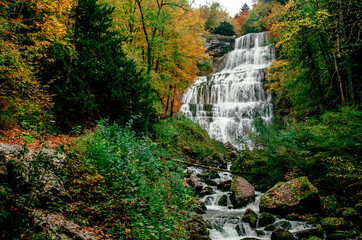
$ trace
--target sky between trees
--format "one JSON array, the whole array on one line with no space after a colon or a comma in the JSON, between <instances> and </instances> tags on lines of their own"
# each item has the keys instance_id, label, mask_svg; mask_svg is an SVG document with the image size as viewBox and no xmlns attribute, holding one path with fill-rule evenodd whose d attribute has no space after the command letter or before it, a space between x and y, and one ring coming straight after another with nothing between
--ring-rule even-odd
<instances>
[{"instance_id":1,"label":"sky between trees","mask_svg":"<svg viewBox=\"0 0 362 240\"><path fill-rule=\"evenodd\" d=\"M194 2L193 6L196 7L197 7L200 5L204 5L209 2L219 2L222 6L226 8L226 9L229 13L229 15L233 17L237 13L238 13L244 4L245 2L251 9L252 4L252 0L189 0L191 3L192 1Z\"/></svg>"}]
</instances>

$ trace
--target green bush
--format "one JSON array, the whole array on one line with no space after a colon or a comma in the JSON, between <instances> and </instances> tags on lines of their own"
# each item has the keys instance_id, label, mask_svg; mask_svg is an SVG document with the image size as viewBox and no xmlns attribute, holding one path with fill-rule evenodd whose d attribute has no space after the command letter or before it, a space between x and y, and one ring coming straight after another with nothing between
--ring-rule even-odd
<instances>
[{"instance_id":1,"label":"green bush","mask_svg":"<svg viewBox=\"0 0 362 240\"><path fill-rule=\"evenodd\" d=\"M348 107L332 112L325 112L320 118L309 119L299 122L290 122L285 126L276 123L268 126L261 121L256 120L256 127L260 132L257 134L252 134L251 137L255 143L262 147L258 149L251 150L247 149L243 152L243 159L244 165L238 163L234 165L234 171L237 165L240 167L252 167L258 172L264 174L268 177L261 181L269 187L277 182L282 181L301 176L306 176L319 188L332 194L337 194L341 200L355 202L359 198L358 191L361 187L362 181L362 168L360 164L361 147L360 142L362 130L361 118L362 112ZM257 176L253 181L260 181Z\"/></svg>"},{"instance_id":2,"label":"green bush","mask_svg":"<svg viewBox=\"0 0 362 240\"><path fill-rule=\"evenodd\" d=\"M154 125L153 130L155 141L165 148L175 157L180 156L191 162L201 162L212 155L212 157L225 154L225 150L220 142L210 138L205 130L199 125L184 117L180 119L169 119L160 121Z\"/></svg>"},{"instance_id":3,"label":"green bush","mask_svg":"<svg viewBox=\"0 0 362 240\"><path fill-rule=\"evenodd\" d=\"M190 217L189 212L193 207L191 192L182 183L182 170L172 162L164 160L164 156L161 151L157 149L157 145L146 138L140 139L130 129L130 124L124 128L115 124L109 125L103 122L99 124L94 133L84 136L77 146L73 147L73 156L83 157L79 163L83 169L79 174L83 177L76 177L68 186L78 199L86 205L88 201L93 201L89 205L97 208L98 215L88 211L95 218L102 219L103 224L109 223L111 227L107 227L109 234L116 238L149 239L187 239L186 222ZM84 206L81 210L79 206L72 212L72 206L68 206L69 215L82 214L82 210L90 207ZM87 219L87 215L83 215L83 220ZM95 189L95 184L102 184Z\"/></svg>"}]
</instances>

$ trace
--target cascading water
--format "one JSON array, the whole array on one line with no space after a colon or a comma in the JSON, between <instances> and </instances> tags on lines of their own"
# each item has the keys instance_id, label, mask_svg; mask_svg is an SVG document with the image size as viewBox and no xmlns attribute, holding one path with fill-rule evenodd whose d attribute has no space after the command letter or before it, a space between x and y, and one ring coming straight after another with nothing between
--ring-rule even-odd
<instances>
[{"instance_id":1,"label":"cascading water","mask_svg":"<svg viewBox=\"0 0 362 240\"><path fill-rule=\"evenodd\" d=\"M207 225L209 232L209 237L213 240L233 240L250 239L269 240L271 239L272 231L277 228L283 228L295 235L306 230L316 228L312 225L305 222L297 221L290 221L283 218L277 218L273 224L266 226L259 226L259 222L254 229L249 223L243 222L242 217L248 209L252 209L259 216L259 204L262 193L260 192L255 192L256 197L254 202L249 203L248 205L242 208L234 208L230 200L231 191L220 190L216 185L229 180L233 179L234 176L228 172L218 172L218 177L213 178L214 185L209 185L202 181L204 188L211 188L213 193L202 197L200 200L205 203L207 209L203 217ZM190 167L186 170L193 176L202 176L203 172L203 168ZM224 196L228 197L226 203L220 205L220 199Z\"/></svg>"},{"instance_id":2,"label":"cascading water","mask_svg":"<svg viewBox=\"0 0 362 240\"><path fill-rule=\"evenodd\" d=\"M252 33L243 36L235 40L235 49L228 54L223 64L224 66L223 70L212 75L210 79L205 76L198 78L195 82L182 97L183 104L180 110L189 118L203 126L211 137L224 143L229 142L239 149L240 147L236 140L240 135L246 137L246 133L254 130L253 123L253 119L258 115L267 122L271 122L272 118L272 112L271 95L265 93L263 84L264 76L263 69L269 66L275 58L274 50L268 45L267 38L267 32L261 33Z\"/></svg>"}]
</instances>

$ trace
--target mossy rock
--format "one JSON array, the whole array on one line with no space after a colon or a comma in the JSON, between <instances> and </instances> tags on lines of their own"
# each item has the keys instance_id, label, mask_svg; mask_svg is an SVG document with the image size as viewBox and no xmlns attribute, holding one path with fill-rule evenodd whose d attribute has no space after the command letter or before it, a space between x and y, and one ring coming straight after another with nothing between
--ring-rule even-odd
<instances>
[{"instance_id":1,"label":"mossy rock","mask_svg":"<svg viewBox=\"0 0 362 240\"><path fill-rule=\"evenodd\" d=\"M333 195L329 195L320 198L321 202L322 209L324 213L328 216L334 216L334 215L337 211L338 208L340 208L340 205L337 200L335 196Z\"/></svg>"},{"instance_id":2,"label":"mossy rock","mask_svg":"<svg viewBox=\"0 0 362 240\"><path fill-rule=\"evenodd\" d=\"M307 239L308 240L323 240L323 238L315 237L317 236L313 236Z\"/></svg>"},{"instance_id":3,"label":"mossy rock","mask_svg":"<svg viewBox=\"0 0 362 240\"><path fill-rule=\"evenodd\" d=\"M223 206L227 206L228 198L227 200L227 195L224 195L219 199L218 204L218 205Z\"/></svg>"},{"instance_id":4,"label":"mossy rock","mask_svg":"<svg viewBox=\"0 0 362 240\"><path fill-rule=\"evenodd\" d=\"M292 228L292 224L290 222L283 220L281 221L279 221L273 224L275 227L276 228L281 228L285 230L290 230Z\"/></svg>"},{"instance_id":5,"label":"mossy rock","mask_svg":"<svg viewBox=\"0 0 362 240\"><path fill-rule=\"evenodd\" d=\"M362 202L357 204L356 204L354 208L354 209L360 213L361 215L362 213Z\"/></svg>"},{"instance_id":6,"label":"mossy rock","mask_svg":"<svg viewBox=\"0 0 362 240\"><path fill-rule=\"evenodd\" d=\"M271 235L271 240L295 240L294 236L293 235L293 234L286 230L279 228L278 228L274 230Z\"/></svg>"},{"instance_id":7,"label":"mossy rock","mask_svg":"<svg viewBox=\"0 0 362 240\"><path fill-rule=\"evenodd\" d=\"M255 193L254 188L247 180L242 177L235 177L232 181L231 185L231 189L232 193L230 196L230 199L235 209L236 208L241 208L245 206L249 203L255 200Z\"/></svg>"},{"instance_id":8,"label":"mossy rock","mask_svg":"<svg viewBox=\"0 0 362 240\"><path fill-rule=\"evenodd\" d=\"M350 220L354 222L357 222L359 218L360 214L359 212L352 208L346 208L342 213L342 217L346 220Z\"/></svg>"},{"instance_id":9,"label":"mossy rock","mask_svg":"<svg viewBox=\"0 0 362 240\"><path fill-rule=\"evenodd\" d=\"M285 183L279 183L262 195L259 206L261 212L267 212L285 215L289 213L312 213L321 211L321 206L318 191L309 181L306 177L302 177L291 180Z\"/></svg>"},{"instance_id":10,"label":"mossy rock","mask_svg":"<svg viewBox=\"0 0 362 240\"><path fill-rule=\"evenodd\" d=\"M326 238L326 240L347 240L347 234L343 232L333 232L335 233L328 234Z\"/></svg>"},{"instance_id":11,"label":"mossy rock","mask_svg":"<svg viewBox=\"0 0 362 240\"><path fill-rule=\"evenodd\" d=\"M329 233L334 231L339 230L347 229L348 227L348 222L343 219L343 218L328 217L326 218L321 219L321 224L325 231Z\"/></svg>"},{"instance_id":12,"label":"mossy rock","mask_svg":"<svg viewBox=\"0 0 362 240\"><path fill-rule=\"evenodd\" d=\"M269 213L263 212L265 213L261 213L261 215L259 217L259 227L268 226L266 225L272 224L274 223L276 219L275 216Z\"/></svg>"},{"instance_id":13,"label":"mossy rock","mask_svg":"<svg viewBox=\"0 0 362 240\"><path fill-rule=\"evenodd\" d=\"M242 218L242 221L248 223L249 223L252 228L256 228L256 226L258 218L257 214L252 210L253 209L248 208Z\"/></svg>"},{"instance_id":14,"label":"mossy rock","mask_svg":"<svg viewBox=\"0 0 362 240\"><path fill-rule=\"evenodd\" d=\"M315 237L323 239L324 237L324 229L322 228L315 228L311 229L308 229L300 231L295 234L298 239L308 239L312 237Z\"/></svg>"},{"instance_id":15,"label":"mossy rock","mask_svg":"<svg viewBox=\"0 0 362 240\"><path fill-rule=\"evenodd\" d=\"M222 191L230 191L231 187L231 184L232 180L226 180L228 181L220 182L217 186L217 188Z\"/></svg>"},{"instance_id":16,"label":"mossy rock","mask_svg":"<svg viewBox=\"0 0 362 240\"><path fill-rule=\"evenodd\" d=\"M200 191L198 195L201 197L208 195L210 195L214 193L213 189L210 187L206 187L204 188Z\"/></svg>"},{"instance_id":17,"label":"mossy rock","mask_svg":"<svg viewBox=\"0 0 362 240\"><path fill-rule=\"evenodd\" d=\"M266 231L274 231L275 230L275 226L272 224L267 225L264 229Z\"/></svg>"}]
</instances>

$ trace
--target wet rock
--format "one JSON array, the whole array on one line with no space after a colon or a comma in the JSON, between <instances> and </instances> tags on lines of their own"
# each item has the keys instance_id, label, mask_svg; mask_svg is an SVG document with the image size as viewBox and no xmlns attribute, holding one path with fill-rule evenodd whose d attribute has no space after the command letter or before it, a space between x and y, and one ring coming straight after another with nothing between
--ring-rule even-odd
<instances>
[{"instance_id":1,"label":"wet rock","mask_svg":"<svg viewBox=\"0 0 362 240\"><path fill-rule=\"evenodd\" d=\"M210 186L217 186L217 182L211 179L203 179L204 183L205 183Z\"/></svg>"},{"instance_id":2,"label":"wet rock","mask_svg":"<svg viewBox=\"0 0 362 240\"><path fill-rule=\"evenodd\" d=\"M295 240L294 236L293 235L293 234L286 230L279 228L278 228L273 231L271 236L271 240Z\"/></svg>"},{"instance_id":3,"label":"wet rock","mask_svg":"<svg viewBox=\"0 0 362 240\"><path fill-rule=\"evenodd\" d=\"M218 205L223 206L227 206L227 202L228 198L227 195L223 195L220 199L219 198Z\"/></svg>"},{"instance_id":4,"label":"wet rock","mask_svg":"<svg viewBox=\"0 0 362 240\"><path fill-rule=\"evenodd\" d=\"M272 224L268 225L263 229L266 231L271 231L275 230L275 226Z\"/></svg>"},{"instance_id":5,"label":"wet rock","mask_svg":"<svg viewBox=\"0 0 362 240\"><path fill-rule=\"evenodd\" d=\"M318 191L309 181L306 177L301 177L292 180L285 183L279 183L265 193L264 193L262 197L259 205L260 211L265 212L275 213L283 215L296 212L299 213L312 213L321 211L321 206Z\"/></svg>"},{"instance_id":6,"label":"wet rock","mask_svg":"<svg viewBox=\"0 0 362 240\"><path fill-rule=\"evenodd\" d=\"M256 230L257 237L258 236L263 236L267 234L262 230Z\"/></svg>"},{"instance_id":7,"label":"wet rock","mask_svg":"<svg viewBox=\"0 0 362 240\"><path fill-rule=\"evenodd\" d=\"M312 228L314 229L309 229L301 231L300 231L296 233L295 234L298 239L310 239L312 237L324 238L324 230L321 228Z\"/></svg>"},{"instance_id":8,"label":"wet rock","mask_svg":"<svg viewBox=\"0 0 362 240\"><path fill-rule=\"evenodd\" d=\"M196 193L198 193L203 189L203 185L202 184L201 179L195 176L191 176L193 177L190 177L187 181L188 184L194 189Z\"/></svg>"},{"instance_id":9,"label":"wet rock","mask_svg":"<svg viewBox=\"0 0 362 240\"><path fill-rule=\"evenodd\" d=\"M254 187L246 180L242 177L237 177L232 180L231 187L232 194L230 195L230 199L235 209L236 208L241 208L248 204L249 203L255 200L255 196Z\"/></svg>"},{"instance_id":10,"label":"wet rock","mask_svg":"<svg viewBox=\"0 0 362 240\"><path fill-rule=\"evenodd\" d=\"M287 221L283 220L281 221L279 221L273 224L275 227L276 228L281 228L285 230L290 230L292 227L291 223Z\"/></svg>"},{"instance_id":11,"label":"wet rock","mask_svg":"<svg viewBox=\"0 0 362 240\"><path fill-rule=\"evenodd\" d=\"M204 188L199 192L199 196L202 197L208 195L210 195L214 193L213 189L210 187L206 187Z\"/></svg>"},{"instance_id":12,"label":"wet rock","mask_svg":"<svg viewBox=\"0 0 362 240\"><path fill-rule=\"evenodd\" d=\"M256 228L256 226L258 218L257 214L252 210L253 209L248 208L242 218L242 221L248 223L249 223L252 228Z\"/></svg>"},{"instance_id":13,"label":"wet rock","mask_svg":"<svg viewBox=\"0 0 362 240\"><path fill-rule=\"evenodd\" d=\"M230 191L231 187L232 180L228 180L226 181L220 182L217 186L218 189L222 191Z\"/></svg>"},{"instance_id":14,"label":"wet rock","mask_svg":"<svg viewBox=\"0 0 362 240\"><path fill-rule=\"evenodd\" d=\"M276 219L275 216L269 213L263 212L265 213L261 213L261 215L259 217L259 227L262 227L267 225L272 224L274 223Z\"/></svg>"}]
</instances>

